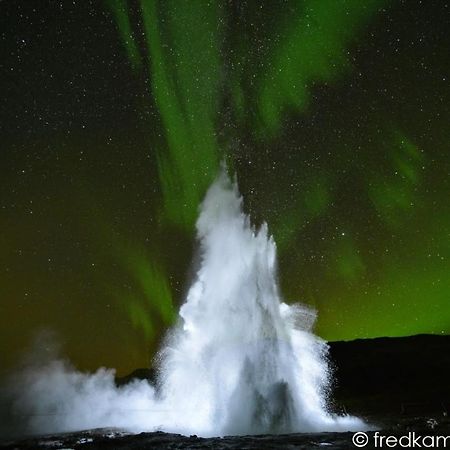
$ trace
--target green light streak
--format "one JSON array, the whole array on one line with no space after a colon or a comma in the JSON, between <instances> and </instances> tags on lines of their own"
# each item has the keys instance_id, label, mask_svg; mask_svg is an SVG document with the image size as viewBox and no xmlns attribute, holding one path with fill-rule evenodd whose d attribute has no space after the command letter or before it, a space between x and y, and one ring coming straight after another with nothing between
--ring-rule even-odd
<instances>
[{"instance_id":1,"label":"green light streak","mask_svg":"<svg viewBox=\"0 0 450 450\"><path fill-rule=\"evenodd\" d=\"M358 0L305 0L303 6L294 9L293 16L286 19L285 28L280 34L282 38L279 45L273 49L266 72L259 84L258 105L259 109L260 131L263 135L273 136L281 127L283 115L290 110L305 111L310 100L311 90L316 83L332 83L344 72L350 69L348 58L347 49L355 36L384 2L379 0L362 1Z\"/></svg>"},{"instance_id":2,"label":"green light streak","mask_svg":"<svg viewBox=\"0 0 450 450\"><path fill-rule=\"evenodd\" d=\"M312 183L310 187L306 192L304 198L305 209L306 209L309 218L319 217L325 213L330 203L330 194L329 189L325 180L318 180Z\"/></svg>"},{"instance_id":3,"label":"green light streak","mask_svg":"<svg viewBox=\"0 0 450 450\"><path fill-rule=\"evenodd\" d=\"M154 343L164 330L175 322L176 314L169 277L165 268L157 254L155 246L140 245L131 237L125 238L126 232L112 227L111 211L107 214L102 213L102 208L91 192L86 191L85 203L90 202L91 206L88 214L92 229L96 230L94 242L98 247L99 254L115 268L113 272L108 271L108 277L102 281L103 288L109 298L113 298L126 313L133 327L144 334L146 343Z\"/></svg>"},{"instance_id":4,"label":"green light streak","mask_svg":"<svg viewBox=\"0 0 450 450\"><path fill-rule=\"evenodd\" d=\"M153 341L164 328L174 324L176 313L173 302L171 289L167 276L160 265L136 249L125 247L121 250L116 247L116 258L130 277L130 290L114 288L114 294L127 312L133 326L144 334L147 341Z\"/></svg>"},{"instance_id":5,"label":"green light streak","mask_svg":"<svg viewBox=\"0 0 450 450\"><path fill-rule=\"evenodd\" d=\"M175 314L170 287L166 275L156 265L145 258L138 255L133 255L129 261L129 265L131 273L140 287L143 294L149 306L162 320L164 325L170 325L174 322Z\"/></svg>"},{"instance_id":6,"label":"green light streak","mask_svg":"<svg viewBox=\"0 0 450 450\"><path fill-rule=\"evenodd\" d=\"M150 70L152 78L152 91L161 116L166 134L168 152L160 151L158 155L159 172L164 198L165 213L170 221L190 230L196 219L198 205L206 189L217 172L219 157L219 150L215 133L215 122L218 110L219 70L220 64L218 43L220 32L219 27L220 9L217 3L164 1L164 12L158 8L158 3L153 1L141 1L144 26L150 58Z\"/></svg>"},{"instance_id":7,"label":"green light streak","mask_svg":"<svg viewBox=\"0 0 450 450\"><path fill-rule=\"evenodd\" d=\"M421 172L423 165L423 156L419 149L405 136L399 132L395 132L391 141L385 149L386 154L388 161L390 176L380 180L378 177L372 182L369 188L369 194L374 206L383 220L389 225L396 226L400 224L403 220L407 218L407 212L413 209L416 203L416 197L417 188L421 181Z\"/></svg>"},{"instance_id":8,"label":"green light streak","mask_svg":"<svg viewBox=\"0 0 450 450\"><path fill-rule=\"evenodd\" d=\"M217 172L219 160L223 157L216 136L216 126L224 94L229 92L234 115L238 121L247 121L256 108L261 135L272 136L280 127L283 115L291 109L304 111L309 100L310 91L314 84L332 82L348 68L347 49L355 35L368 21L383 1L373 0L362 2L355 0L308 0L282 12L275 18L273 36L265 36L263 45L266 51L257 51L259 61L255 59L250 43L234 38L230 54L231 66L223 80L223 63L220 56L222 41L222 9L219 2L182 2L170 0L164 2L141 0L140 4L147 46L149 69L153 96L162 120L166 144L157 149L157 159L164 203L164 218L190 232L197 214L197 207L207 187ZM124 41L130 34L130 22L121 2L122 7L116 6L116 19ZM248 14L260 19L264 17L247 5ZM261 70L255 74L255 66Z\"/></svg>"},{"instance_id":9,"label":"green light streak","mask_svg":"<svg viewBox=\"0 0 450 450\"><path fill-rule=\"evenodd\" d=\"M127 311L130 318L132 324L135 329L142 331L147 342L152 342L155 338L155 328L153 322L150 318L148 310L146 308L136 297L123 295L121 298Z\"/></svg>"},{"instance_id":10,"label":"green light streak","mask_svg":"<svg viewBox=\"0 0 450 450\"><path fill-rule=\"evenodd\" d=\"M274 220L271 228L273 231L278 248L282 251L286 250L297 234L307 225L326 214L331 202L331 195L329 183L324 177L308 182L306 188L302 190L303 194L298 200L298 205L292 209L284 211L279 220Z\"/></svg>"},{"instance_id":11,"label":"green light streak","mask_svg":"<svg viewBox=\"0 0 450 450\"><path fill-rule=\"evenodd\" d=\"M334 255L335 263L331 265L331 270L334 270L336 275L348 281L353 282L358 280L364 274L366 269L359 251L354 240L347 236L340 236L335 243L332 253Z\"/></svg>"},{"instance_id":12,"label":"green light streak","mask_svg":"<svg viewBox=\"0 0 450 450\"><path fill-rule=\"evenodd\" d=\"M134 34L131 25L128 13L128 9L127 0L107 0L107 3L113 14L123 43L129 60L133 70L138 71L142 68L142 60Z\"/></svg>"}]
</instances>

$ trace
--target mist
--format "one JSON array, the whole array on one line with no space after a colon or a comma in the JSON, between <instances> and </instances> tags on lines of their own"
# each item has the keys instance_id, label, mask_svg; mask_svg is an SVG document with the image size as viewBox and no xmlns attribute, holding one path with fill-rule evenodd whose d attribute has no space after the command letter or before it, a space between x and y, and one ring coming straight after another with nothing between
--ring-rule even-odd
<instances>
[{"instance_id":1,"label":"mist","mask_svg":"<svg viewBox=\"0 0 450 450\"><path fill-rule=\"evenodd\" d=\"M21 364L3 379L0 389L0 435L5 438L107 427L117 427L132 431L139 431L146 427L155 395L153 387L145 380L136 380L128 385L117 387L115 383L115 369L100 368L94 373L80 372L67 360L61 356L56 335L48 332L40 332L36 338L31 348L25 355Z\"/></svg>"},{"instance_id":2,"label":"mist","mask_svg":"<svg viewBox=\"0 0 450 450\"><path fill-rule=\"evenodd\" d=\"M242 199L236 186L223 171L207 192L197 223L197 236L200 248L200 265L179 313L179 322L169 333L155 361L158 372L158 389L143 381L136 381L121 387L116 387L114 370L102 368L93 373L81 373L61 357L50 335L40 336L21 366L1 386L2 435L20 436L114 427L134 432L159 430L189 435L212 436L278 433L361 430L368 426L357 417L337 416L330 411L329 400L331 377L327 358L328 344L312 333L316 313L302 304L289 305L282 301L277 280L276 246L265 225L256 231L242 209Z\"/></svg>"}]
</instances>

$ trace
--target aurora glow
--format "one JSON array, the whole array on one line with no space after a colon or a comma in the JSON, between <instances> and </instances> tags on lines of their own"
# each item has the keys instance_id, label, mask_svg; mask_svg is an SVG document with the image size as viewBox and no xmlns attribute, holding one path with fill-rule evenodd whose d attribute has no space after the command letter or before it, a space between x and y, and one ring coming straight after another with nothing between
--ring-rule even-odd
<instances>
[{"instance_id":1,"label":"aurora glow","mask_svg":"<svg viewBox=\"0 0 450 450\"><path fill-rule=\"evenodd\" d=\"M0 164L2 176L0 238L2 254L0 322L4 335L0 348L5 367L13 363L36 329L46 326L60 332L69 357L81 367L114 366L123 372L146 365L186 292L193 253L193 227L200 201L223 159L236 171L247 211L259 222L266 220L279 248L281 286L286 299L307 302L318 309L317 333L329 340L377 336L449 332L450 189L448 56L447 5L443 0L426 6L419 2L342 0L269 2L202 2L110 0L87 5L76 2L37 8L27 2L8 2L2 5L2 39L6 57L3 63L1 120L3 149Z\"/></svg>"},{"instance_id":2,"label":"aurora glow","mask_svg":"<svg viewBox=\"0 0 450 450\"><path fill-rule=\"evenodd\" d=\"M164 8L159 8L159 2L148 2L144 0L140 3L149 53L151 78L154 98L160 112L167 142L167 153L161 151L158 155L158 163L166 213L169 219L178 224L188 225L190 231L197 215L197 209L203 194L217 171L219 158L217 152L214 124L219 106L218 98L219 72L218 26L220 7L214 3L195 2L193 3L172 1L164 2ZM165 27L160 26L163 19Z\"/></svg>"}]
</instances>

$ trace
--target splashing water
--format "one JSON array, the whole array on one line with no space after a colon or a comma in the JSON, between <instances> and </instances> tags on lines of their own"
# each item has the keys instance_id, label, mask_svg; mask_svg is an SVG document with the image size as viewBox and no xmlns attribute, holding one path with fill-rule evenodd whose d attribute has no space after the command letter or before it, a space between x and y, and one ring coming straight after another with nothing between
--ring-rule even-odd
<instances>
[{"instance_id":1,"label":"splashing water","mask_svg":"<svg viewBox=\"0 0 450 450\"><path fill-rule=\"evenodd\" d=\"M164 401L171 411L175 409L180 413L173 420L174 429L195 430L203 434L242 434L275 433L361 428L362 422L354 418L336 418L328 414L326 407L329 373L326 360L327 344L309 332L315 320L314 312L300 305L290 306L281 302L276 279L276 248L273 239L268 237L266 224L256 233L250 225L249 219L242 211L242 201L236 187L223 172L207 192L197 224L198 237L201 245L202 262L196 278L180 311L182 325L173 335L161 355L161 376Z\"/></svg>"},{"instance_id":2,"label":"splashing water","mask_svg":"<svg viewBox=\"0 0 450 450\"><path fill-rule=\"evenodd\" d=\"M24 372L14 382L14 389L8 391L13 401L12 410L23 420L28 413L27 431L34 433L68 431L86 428L117 426L135 431L156 430L208 436L216 435L360 430L367 427L360 419L348 416L334 416L327 411L327 396L330 378L326 357L328 347L326 343L311 333L316 314L304 306L281 303L276 277L276 248L273 239L268 237L266 224L257 232L250 226L249 219L242 211L242 201L237 188L223 171L209 190L204 200L197 224L197 232L201 247L201 264L184 304L181 308L179 325L172 331L159 355L159 386L157 392L145 382L139 382L120 388L114 386L113 372L102 369L93 375L80 374L58 360Z\"/></svg>"}]
</instances>

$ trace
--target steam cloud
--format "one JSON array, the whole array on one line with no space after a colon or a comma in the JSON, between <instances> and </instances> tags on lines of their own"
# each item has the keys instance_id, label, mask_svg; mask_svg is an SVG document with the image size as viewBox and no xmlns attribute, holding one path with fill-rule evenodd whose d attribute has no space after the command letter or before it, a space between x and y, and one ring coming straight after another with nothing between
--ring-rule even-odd
<instances>
[{"instance_id":1,"label":"steam cloud","mask_svg":"<svg viewBox=\"0 0 450 450\"><path fill-rule=\"evenodd\" d=\"M40 434L106 427L118 427L133 432L160 430L185 434L213 435L362 430L367 426L358 418L332 415L326 406L330 376L326 360L327 344L311 333L316 313L301 305L287 305L281 301L276 278L276 247L264 224L257 233L250 225L249 219L242 211L242 200L236 187L223 172L207 192L197 224L202 259L196 277L180 310L180 322L168 338L159 356L159 385L157 391L145 381L137 381L122 387L115 387L114 370L100 369L93 374L78 373L68 362L55 358L54 351L28 360L19 372L6 383L1 390L3 434ZM41 342L38 348L49 348Z\"/></svg>"},{"instance_id":2,"label":"steam cloud","mask_svg":"<svg viewBox=\"0 0 450 450\"><path fill-rule=\"evenodd\" d=\"M10 437L80 430L104 427L118 427L133 431L139 431L149 426L149 410L154 404L154 389L145 381L136 380L129 384L121 387L115 387L115 370L102 368L93 373L83 373L78 371L67 361L59 358L58 349L55 345L55 337L47 333L40 334L19 370L9 376L4 382L0 390L0 432L2 437Z\"/></svg>"}]
</instances>

